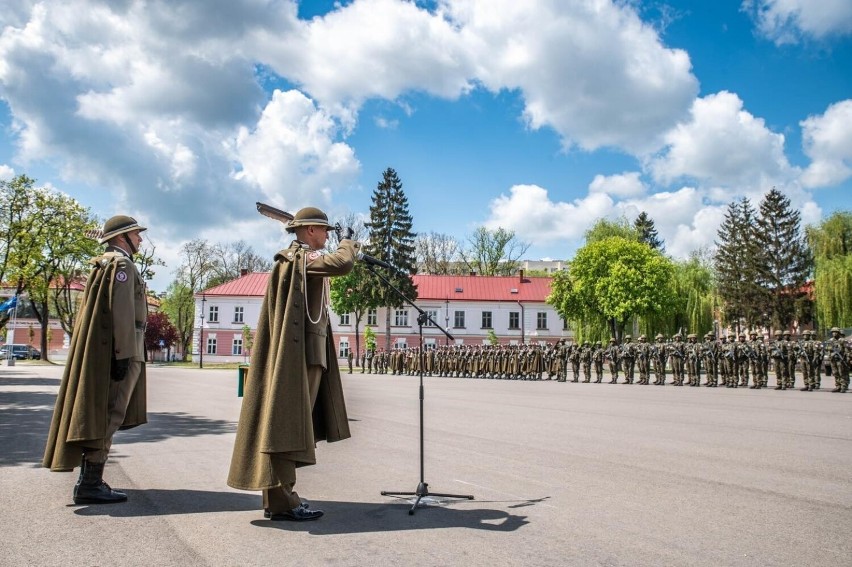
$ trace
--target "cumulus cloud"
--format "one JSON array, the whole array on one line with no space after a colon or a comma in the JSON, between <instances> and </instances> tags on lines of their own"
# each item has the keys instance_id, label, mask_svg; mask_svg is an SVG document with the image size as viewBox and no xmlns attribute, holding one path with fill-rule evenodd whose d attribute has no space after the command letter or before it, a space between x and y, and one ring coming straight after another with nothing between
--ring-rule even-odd
<instances>
[{"instance_id":1,"label":"cumulus cloud","mask_svg":"<svg viewBox=\"0 0 852 567\"><path fill-rule=\"evenodd\" d=\"M609 145L640 153L657 148L659 136L685 116L699 86L691 71L691 63L686 51L664 47L655 29L641 21L629 3L596 1L566 2L559 0L447 0L443 5L449 17L457 26L477 64L476 78L490 90L519 89L525 100L525 116L531 128L552 127L562 136L566 145L578 145L588 151Z\"/></svg>"},{"instance_id":2,"label":"cumulus cloud","mask_svg":"<svg viewBox=\"0 0 852 567\"><path fill-rule=\"evenodd\" d=\"M10 180L15 177L15 172L13 168L5 164L0 164L0 180L6 180L6 181Z\"/></svg>"},{"instance_id":3,"label":"cumulus cloud","mask_svg":"<svg viewBox=\"0 0 852 567\"><path fill-rule=\"evenodd\" d=\"M597 174L589 186L589 193L605 193L609 195L620 197L632 197L641 195L645 193L647 188L640 178L641 172L625 172L625 173L608 176Z\"/></svg>"},{"instance_id":4,"label":"cumulus cloud","mask_svg":"<svg viewBox=\"0 0 852 567\"><path fill-rule=\"evenodd\" d=\"M484 223L487 228L494 229L501 227L515 231L522 240L546 242L560 240L573 240L581 237L596 219L609 213L613 205L613 200L607 195L602 193L592 194L569 203L550 201L547 190L537 185L518 185L511 187L508 195L500 195L490 203L490 218Z\"/></svg>"},{"instance_id":5,"label":"cumulus cloud","mask_svg":"<svg viewBox=\"0 0 852 567\"><path fill-rule=\"evenodd\" d=\"M778 44L795 43L804 37L823 39L832 36L840 36L852 34L852 3L846 0L744 0L742 8L753 17L759 32Z\"/></svg>"},{"instance_id":6,"label":"cumulus cloud","mask_svg":"<svg viewBox=\"0 0 852 567\"><path fill-rule=\"evenodd\" d=\"M250 181L260 187L265 195L287 207L304 205L309 202L328 202L333 188L344 186L358 173L360 166L351 147L344 143L334 142L337 126L327 113L316 108L314 102L298 91L292 90L287 92L275 91L253 131L243 128L237 138L236 152L243 169L235 175L236 179Z\"/></svg>"},{"instance_id":7,"label":"cumulus cloud","mask_svg":"<svg viewBox=\"0 0 852 567\"><path fill-rule=\"evenodd\" d=\"M784 153L784 135L770 131L763 119L754 116L743 108L743 101L735 94L724 91L694 100L689 120L679 124L665 135L666 148L649 162L649 169L657 182L667 185L680 179L693 179L705 184L764 190L769 187L786 183L797 176L797 171L789 163Z\"/></svg>"},{"instance_id":8,"label":"cumulus cloud","mask_svg":"<svg viewBox=\"0 0 852 567\"><path fill-rule=\"evenodd\" d=\"M852 98L831 105L821 116L812 116L801 122L804 151L812 161L802 176L802 183L807 187L821 187L834 185L842 182L852 176Z\"/></svg>"}]
</instances>

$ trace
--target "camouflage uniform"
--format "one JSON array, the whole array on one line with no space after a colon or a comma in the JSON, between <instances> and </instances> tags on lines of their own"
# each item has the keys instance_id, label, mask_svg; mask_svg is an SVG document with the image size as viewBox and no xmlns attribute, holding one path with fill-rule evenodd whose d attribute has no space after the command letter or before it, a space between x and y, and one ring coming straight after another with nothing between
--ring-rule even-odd
<instances>
[{"instance_id":1,"label":"camouflage uniform","mask_svg":"<svg viewBox=\"0 0 852 567\"><path fill-rule=\"evenodd\" d=\"M746 336L744 332L739 335L739 341L737 344L737 363L739 378L739 387L747 387L749 383L749 367L753 354L749 344L746 341Z\"/></svg>"},{"instance_id":2,"label":"camouflage uniform","mask_svg":"<svg viewBox=\"0 0 852 567\"><path fill-rule=\"evenodd\" d=\"M609 345L605 351L605 357L608 362L609 371L611 375L611 379L609 383L613 384L617 383L619 370L620 358L620 350L615 338L611 338L609 341Z\"/></svg>"},{"instance_id":3,"label":"camouflage uniform","mask_svg":"<svg viewBox=\"0 0 852 567\"><path fill-rule=\"evenodd\" d=\"M573 382L575 383L579 382L580 361L580 346L575 343L571 345L571 351L569 355L569 359L572 366Z\"/></svg>"},{"instance_id":4,"label":"camouflage uniform","mask_svg":"<svg viewBox=\"0 0 852 567\"><path fill-rule=\"evenodd\" d=\"M589 383L591 379L592 352L592 348L589 342L585 340L580 351L580 360L582 365L584 378L583 383Z\"/></svg>"},{"instance_id":5,"label":"camouflage uniform","mask_svg":"<svg viewBox=\"0 0 852 567\"><path fill-rule=\"evenodd\" d=\"M593 350L592 357L596 378L594 383L601 383L603 378L604 353L605 351L601 341L598 341Z\"/></svg>"},{"instance_id":6,"label":"camouflage uniform","mask_svg":"<svg viewBox=\"0 0 852 567\"><path fill-rule=\"evenodd\" d=\"M704 341L702 351L702 358L704 365L706 377L705 387L718 387L719 376L718 373L719 346L715 339L715 334L709 331L704 337Z\"/></svg>"},{"instance_id":7,"label":"camouflage uniform","mask_svg":"<svg viewBox=\"0 0 852 567\"><path fill-rule=\"evenodd\" d=\"M835 388L832 392L845 392L848 390L850 378L849 379L848 356L849 356L848 347L845 343L843 332L839 328L835 327L831 329L831 337L827 342L827 350L831 366L832 374L835 379Z\"/></svg>"},{"instance_id":8,"label":"camouflage uniform","mask_svg":"<svg viewBox=\"0 0 852 567\"><path fill-rule=\"evenodd\" d=\"M672 336L672 341L668 346L669 360L673 375L673 380L672 384L676 386L683 386L684 382L684 369L685 347L680 332Z\"/></svg>"},{"instance_id":9,"label":"camouflage uniform","mask_svg":"<svg viewBox=\"0 0 852 567\"><path fill-rule=\"evenodd\" d=\"M690 332L687 336L687 342L684 348L685 357L684 361L684 365L687 377L687 385L694 387L700 386L700 358L701 354L700 347L697 342L697 335Z\"/></svg>"},{"instance_id":10,"label":"camouflage uniform","mask_svg":"<svg viewBox=\"0 0 852 567\"><path fill-rule=\"evenodd\" d=\"M634 380L635 352L635 345L631 343L632 337L631 335L625 335L623 344L620 351L622 369L625 375L625 384L632 384Z\"/></svg>"},{"instance_id":11,"label":"camouflage uniform","mask_svg":"<svg viewBox=\"0 0 852 567\"><path fill-rule=\"evenodd\" d=\"M665 336L662 334L657 334L655 338L656 342L651 349L651 353L654 366L655 380L654 385L665 385L666 366L667 354L667 346L665 343Z\"/></svg>"},{"instance_id":12,"label":"camouflage uniform","mask_svg":"<svg viewBox=\"0 0 852 567\"><path fill-rule=\"evenodd\" d=\"M784 390L788 381L786 375L788 369L787 362L787 346L783 340L783 332L777 329L774 334L775 338L771 344L769 349L776 377L776 390Z\"/></svg>"},{"instance_id":13,"label":"camouflage uniform","mask_svg":"<svg viewBox=\"0 0 852 567\"><path fill-rule=\"evenodd\" d=\"M647 342L647 337L644 335L639 335L639 343L635 347L636 363L639 374L638 384L649 385L650 361L650 346Z\"/></svg>"},{"instance_id":14,"label":"camouflage uniform","mask_svg":"<svg viewBox=\"0 0 852 567\"><path fill-rule=\"evenodd\" d=\"M796 366L798 346L795 340L793 340L791 333L788 329L783 332L784 339L787 344L787 351L788 355L786 359L787 364L786 385L787 388L795 388Z\"/></svg>"}]
</instances>

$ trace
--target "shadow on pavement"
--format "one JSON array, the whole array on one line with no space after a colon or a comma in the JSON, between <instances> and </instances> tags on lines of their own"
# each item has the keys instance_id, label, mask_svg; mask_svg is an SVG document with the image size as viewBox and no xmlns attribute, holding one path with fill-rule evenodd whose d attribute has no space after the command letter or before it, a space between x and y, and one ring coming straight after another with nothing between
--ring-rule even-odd
<instances>
[{"instance_id":1,"label":"shadow on pavement","mask_svg":"<svg viewBox=\"0 0 852 567\"><path fill-rule=\"evenodd\" d=\"M31 377L17 376L9 378L3 375L0 379L0 387L11 386L41 386L58 387L61 382L61 378L47 378L39 377L33 378Z\"/></svg>"},{"instance_id":2,"label":"shadow on pavement","mask_svg":"<svg viewBox=\"0 0 852 567\"><path fill-rule=\"evenodd\" d=\"M514 531L527 524L526 516L514 515L502 510L492 509L456 509L443 506L419 507L414 515L409 515L410 503L363 503L326 501L328 502L311 502L312 507L323 510L326 515L318 521L300 523L296 522L277 522L261 519L253 520L251 524L258 527L310 533L312 535L333 535L433 529L438 528L465 528L482 530L507 532Z\"/></svg>"},{"instance_id":3,"label":"shadow on pavement","mask_svg":"<svg viewBox=\"0 0 852 567\"><path fill-rule=\"evenodd\" d=\"M258 510L259 515L262 514L262 499L259 493L218 492L180 489L175 490L157 489L123 489L114 487L128 494L128 502L117 504L88 506L76 509L73 513L83 516L135 517L240 511Z\"/></svg>"},{"instance_id":4,"label":"shadow on pavement","mask_svg":"<svg viewBox=\"0 0 852 567\"><path fill-rule=\"evenodd\" d=\"M127 489L128 502L119 504L79 507L73 513L82 516L104 516L120 518L226 512L256 511L258 517L250 523L258 527L304 532L314 535L331 535L445 528L466 528L493 531L514 531L528 523L525 516L514 515L502 510L490 509L454 509L444 506L420 507L412 517L408 513L410 504L398 503L313 502L313 506L327 512L321 520L307 523L273 522L262 518L262 500L259 493L218 492L190 490L166 490L162 489L140 490Z\"/></svg>"},{"instance_id":5,"label":"shadow on pavement","mask_svg":"<svg viewBox=\"0 0 852 567\"><path fill-rule=\"evenodd\" d=\"M44 452L46 439L56 397L54 393L42 392L16 392L0 391L0 463L0 467L30 464L36 467L40 466Z\"/></svg>"},{"instance_id":6,"label":"shadow on pavement","mask_svg":"<svg viewBox=\"0 0 852 567\"><path fill-rule=\"evenodd\" d=\"M132 429L118 432L114 439L115 445L144 442L153 442L175 437L190 437L202 435L216 435L236 432L236 423L231 421L211 419L192 415L181 412L148 412L148 423Z\"/></svg>"}]
</instances>

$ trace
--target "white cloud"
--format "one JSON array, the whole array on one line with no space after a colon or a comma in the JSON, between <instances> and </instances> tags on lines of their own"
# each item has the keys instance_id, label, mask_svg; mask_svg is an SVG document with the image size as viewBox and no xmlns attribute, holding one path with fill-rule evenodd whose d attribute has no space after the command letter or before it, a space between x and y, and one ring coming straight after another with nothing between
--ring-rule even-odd
<instances>
[{"instance_id":1,"label":"white cloud","mask_svg":"<svg viewBox=\"0 0 852 567\"><path fill-rule=\"evenodd\" d=\"M0 164L0 180L4 180L8 181L15 177L15 172L13 168L5 164Z\"/></svg>"},{"instance_id":2,"label":"white cloud","mask_svg":"<svg viewBox=\"0 0 852 567\"><path fill-rule=\"evenodd\" d=\"M666 148L649 162L649 169L657 182L668 184L683 178L696 180L704 184L736 187L740 191L753 188L763 191L772 186L786 183L797 176L797 170L790 165L784 153L784 136L773 132L767 128L763 119L755 117L743 108L743 103L736 94L724 91L694 100L689 121L679 124L665 136Z\"/></svg>"},{"instance_id":3,"label":"white cloud","mask_svg":"<svg viewBox=\"0 0 852 567\"><path fill-rule=\"evenodd\" d=\"M552 127L562 136L566 146L576 144L587 150L614 145L636 153L657 149L660 135L685 116L698 88L687 53L683 50L666 48L653 28L642 22L628 3L603 1L567 2L559 0L446 0L443 5L448 15L457 26L477 65L475 78L492 90L519 89L525 100L525 117L532 128Z\"/></svg>"},{"instance_id":4,"label":"white cloud","mask_svg":"<svg viewBox=\"0 0 852 567\"><path fill-rule=\"evenodd\" d=\"M802 183L807 187L821 187L834 185L842 182L852 176L852 98L830 105L825 113L819 116L811 116L801 122L804 151L812 161L802 176Z\"/></svg>"},{"instance_id":5,"label":"white cloud","mask_svg":"<svg viewBox=\"0 0 852 567\"><path fill-rule=\"evenodd\" d=\"M605 193L612 196L621 197L633 197L641 195L645 193L647 189L646 185L640 179L640 172L625 172L625 173L608 176L597 174L589 186L589 193Z\"/></svg>"},{"instance_id":6,"label":"white cloud","mask_svg":"<svg viewBox=\"0 0 852 567\"><path fill-rule=\"evenodd\" d=\"M742 8L753 16L759 32L778 44L796 43L804 36L821 39L833 36L840 36L852 33L852 3L847 0L744 0Z\"/></svg>"},{"instance_id":7,"label":"white cloud","mask_svg":"<svg viewBox=\"0 0 852 567\"><path fill-rule=\"evenodd\" d=\"M327 113L316 108L312 100L295 90L285 92L275 91L253 131L243 128L237 139L236 153L244 169L235 176L258 185L266 196L288 207L294 205L303 206L308 203L328 202L332 189L347 185L358 173L360 166L351 147L342 142L334 142L337 126Z\"/></svg>"}]
</instances>

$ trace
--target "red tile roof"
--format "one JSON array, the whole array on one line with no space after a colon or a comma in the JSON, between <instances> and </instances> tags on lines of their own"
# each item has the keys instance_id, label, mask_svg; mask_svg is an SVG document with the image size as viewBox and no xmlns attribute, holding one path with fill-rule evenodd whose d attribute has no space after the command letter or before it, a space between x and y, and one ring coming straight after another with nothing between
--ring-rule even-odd
<instances>
[{"instance_id":1,"label":"red tile roof","mask_svg":"<svg viewBox=\"0 0 852 567\"><path fill-rule=\"evenodd\" d=\"M526 301L543 302L550 293L551 277L524 277L522 281L519 276L462 276L440 275L414 275L413 279L418 288L418 300L492 301ZM255 272L209 289L204 292L206 296L264 296L269 275L269 272Z\"/></svg>"}]
</instances>

